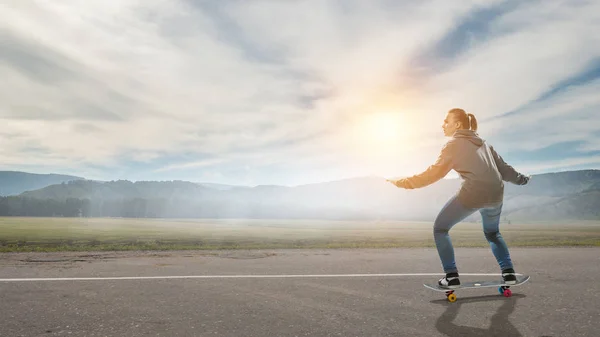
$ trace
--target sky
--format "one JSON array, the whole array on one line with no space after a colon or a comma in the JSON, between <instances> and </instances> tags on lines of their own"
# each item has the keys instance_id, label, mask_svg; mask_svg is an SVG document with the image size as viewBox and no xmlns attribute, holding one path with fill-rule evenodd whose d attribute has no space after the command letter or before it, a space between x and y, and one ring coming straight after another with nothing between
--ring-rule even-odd
<instances>
[{"instance_id":1,"label":"sky","mask_svg":"<svg viewBox=\"0 0 600 337\"><path fill-rule=\"evenodd\" d=\"M367 176L398 177L420 173L435 161L446 139L440 127L448 109L462 108L478 117L480 134L518 171L529 174L600 167L600 1L255 1L133 0L44 1L8 0L0 5L0 170L70 174L98 180L181 180L239 185L297 185Z\"/></svg>"}]
</instances>

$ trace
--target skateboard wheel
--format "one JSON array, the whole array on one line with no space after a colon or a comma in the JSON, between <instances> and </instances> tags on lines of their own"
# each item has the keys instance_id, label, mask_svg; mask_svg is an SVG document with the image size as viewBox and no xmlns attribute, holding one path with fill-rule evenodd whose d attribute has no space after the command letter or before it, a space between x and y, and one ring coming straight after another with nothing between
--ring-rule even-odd
<instances>
[{"instance_id":1,"label":"skateboard wheel","mask_svg":"<svg viewBox=\"0 0 600 337\"><path fill-rule=\"evenodd\" d=\"M503 295L504 291L503 287L498 287L498 290L499 294Z\"/></svg>"},{"instance_id":2,"label":"skateboard wheel","mask_svg":"<svg viewBox=\"0 0 600 337\"><path fill-rule=\"evenodd\" d=\"M448 301L452 303L456 301L457 299L456 295L452 293L447 296Z\"/></svg>"},{"instance_id":3,"label":"skateboard wheel","mask_svg":"<svg viewBox=\"0 0 600 337\"><path fill-rule=\"evenodd\" d=\"M504 290L503 295L506 297L511 297L512 293L513 292L509 289L505 289L507 290Z\"/></svg>"}]
</instances>

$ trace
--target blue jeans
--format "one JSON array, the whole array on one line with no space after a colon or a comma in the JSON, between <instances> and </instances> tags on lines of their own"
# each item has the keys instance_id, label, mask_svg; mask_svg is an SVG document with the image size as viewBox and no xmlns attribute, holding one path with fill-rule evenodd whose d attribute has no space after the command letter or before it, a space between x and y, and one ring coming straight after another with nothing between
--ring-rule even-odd
<instances>
[{"instance_id":1,"label":"blue jeans","mask_svg":"<svg viewBox=\"0 0 600 337\"><path fill-rule=\"evenodd\" d=\"M499 225L502 203L494 207L482 208L467 208L462 205L456 195L447 202L438 215L434 223L434 237L439 256L445 273L458 272L455 261L454 251L449 234L449 230L456 224L475 212L479 211L482 217L483 229L484 234L499 265L502 270L513 267L508 248L499 231Z\"/></svg>"}]
</instances>

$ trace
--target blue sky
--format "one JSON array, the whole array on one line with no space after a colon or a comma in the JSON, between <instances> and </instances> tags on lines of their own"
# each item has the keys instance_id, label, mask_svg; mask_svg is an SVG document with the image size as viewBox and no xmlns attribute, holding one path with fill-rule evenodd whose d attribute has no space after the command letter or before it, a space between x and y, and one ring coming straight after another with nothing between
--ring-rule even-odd
<instances>
[{"instance_id":1,"label":"blue sky","mask_svg":"<svg viewBox=\"0 0 600 337\"><path fill-rule=\"evenodd\" d=\"M600 4L596 1L233 1L152 0L74 1L54 2L17 1L3 5L0 18L0 169L45 173L63 173L104 180L182 180L247 185L270 184L295 185L363 176L395 177L417 174L434 162L445 140L440 127L447 110L458 106L478 116L481 134L513 166L526 174L600 167Z\"/></svg>"}]
</instances>

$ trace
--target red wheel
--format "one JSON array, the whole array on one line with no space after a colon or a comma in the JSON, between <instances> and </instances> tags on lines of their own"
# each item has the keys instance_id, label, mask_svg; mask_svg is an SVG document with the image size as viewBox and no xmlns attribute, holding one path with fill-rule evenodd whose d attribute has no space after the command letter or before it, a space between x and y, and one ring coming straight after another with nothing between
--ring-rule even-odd
<instances>
[{"instance_id":1,"label":"red wheel","mask_svg":"<svg viewBox=\"0 0 600 337\"><path fill-rule=\"evenodd\" d=\"M511 297L512 293L513 292L509 289L505 289L503 293L504 296L507 297Z\"/></svg>"}]
</instances>

